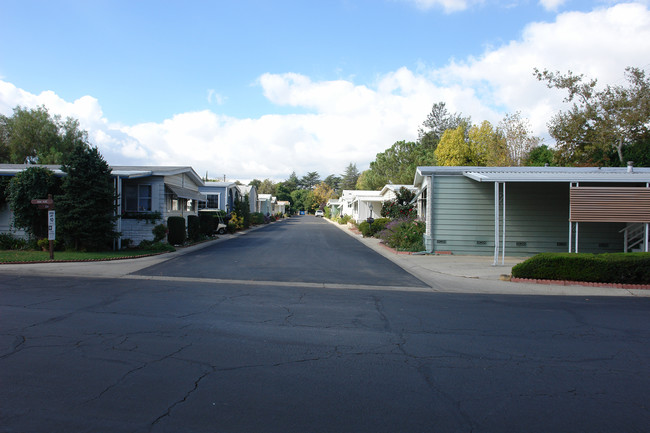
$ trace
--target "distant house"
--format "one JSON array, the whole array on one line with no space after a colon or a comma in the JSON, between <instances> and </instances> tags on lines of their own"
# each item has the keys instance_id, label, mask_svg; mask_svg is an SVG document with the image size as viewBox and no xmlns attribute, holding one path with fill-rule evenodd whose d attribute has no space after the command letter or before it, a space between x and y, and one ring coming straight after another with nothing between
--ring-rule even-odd
<instances>
[{"instance_id":1,"label":"distant house","mask_svg":"<svg viewBox=\"0 0 650 433\"><path fill-rule=\"evenodd\" d=\"M235 200L239 197L239 191L235 182L221 182L205 181L199 188L200 193L206 196L206 203L200 205L200 210L220 210L229 213L233 210Z\"/></svg>"},{"instance_id":2,"label":"distant house","mask_svg":"<svg viewBox=\"0 0 650 433\"><path fill-rule=\"evenodd\" d=\"M426 222L425 249L431 252L443 251L458 254L473 254L494 255L496 264L500 255L502 262L505 255L528 256L543 252L587 252L596 253L629 251L634 249L648 251L648 224L650 220L650 168L629 167L611 168L581 167L417 167L414 184L418 189L418 214Z\"/></svg>"},{"instance_id":3,"label":"distant house","mask_svg":"<svg viewBox=\"0 0 650 433\"><path fill-rule=\"evenodd\" d=\"M265 215L274 213L273 210L274 210L273 201L274 197L270 194L258 194L258 212L259 212Z\"/></svg>"},{"instance_id":4,"label":"distant house","mask_svg":"<svg viewBox=\"0 0 650 433\"><path fill-rule=\"evenodd\" d=\"M249 204L249 211L252 213L257 212L258 202L257 196L258 196L256 187L253 185L237 185L240 200L244 200L246 196L248 196Z\"/></svg>"},{"instance_id":5,"label":"distant house","mask_svg":"<svg viewBox=\"0 0 650 433\"><path fill-rule=\"evenodd\" d=\"M341 213L341 208L342 204L340 199L329 199L326 205L330 210L330 215L333 217L337 217L342 214Z\"/></svg>"},{"instance_id":6,"label":"distant house","mask_svg":"<svg viewBox=\"0 0 650 433\"><path fill-rule=\"evenodd\" d=\"M290 202L288 201L281 201L277 200L275 204L275 213L285 214L290 206Z\"/></svg>"},{"instance_id":7,"label":"distant house","mask_svg":"<svg viewBox=\"0 0 650 433\"><path fill-rule=\"evenodd\" d=\"M336 200L330 200L328 203L333 213L340 215L350 215L357 222L363 221L370 217L378 219L381 215L381 210L384 202L392 200L396 198L396 194L403 186L414 192L418 190L412 185L396 185L390 184L383 187L380 191L368 190L343 190L341 197Z\"/></svg>"}]
</instances>

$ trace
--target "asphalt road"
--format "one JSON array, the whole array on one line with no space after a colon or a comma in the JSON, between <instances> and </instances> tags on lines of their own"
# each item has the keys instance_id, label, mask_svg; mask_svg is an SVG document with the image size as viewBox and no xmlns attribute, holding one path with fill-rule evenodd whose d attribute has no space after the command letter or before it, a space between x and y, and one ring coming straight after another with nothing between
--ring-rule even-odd
<instances>
[{"instance_id":1,"label":"asphalt road","mask_svg":"<svg viewBox=\"0 0 650 433\"><path fill-rule=\"evenodd\" d=\"M308 217L264 228L253 233L143 271L132 278L48 278L0 274L0 432L592 432L646 432L650 423L650 301L646 298L597 298L452 294L429 292L402 270L389 267L381 256L366 253L357 263L354 256L337 253L345 269L327 273L325 258L333 247L348 247L326 224ZM276 250L269 240L277 235L311 240ZM378 271L375 291L372 272L358 272L360 268L375 264L386 269ZM349 281L338 288L318 288L314 281ZM283 272L269 268L273 261L289 257L297 263L282 264ZM262 259L267 271L253 271L262 251L270 253ZM392 288L394 281L407 281L402 291ZM182 277L203 272L203 281ZM296 282L300 274L312 284ZM231 258L225 267L216 263Z\"/></svg>"},{"instance_id":2,"label":"asphalt road","mask_svg":"<svg viewBox=\"0 0 650 433\"><path fill-rule=\"evenodd\" d=\"M427 285L382 256L371 250L322 219L310 216L287 219L263 229L249 232L234 242L226 242L196 251L139 271L137 275L205 278L233 280L316 283L412 287L427 287Z\"/></svg>"}]
</instances>

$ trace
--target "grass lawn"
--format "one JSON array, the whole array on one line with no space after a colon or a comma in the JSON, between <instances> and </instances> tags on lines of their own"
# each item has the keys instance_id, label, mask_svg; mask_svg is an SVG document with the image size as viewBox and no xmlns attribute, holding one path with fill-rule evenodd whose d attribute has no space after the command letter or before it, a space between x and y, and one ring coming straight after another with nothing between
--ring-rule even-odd
<instances>
[{"instance_id":1,"label":"grass lawn","mask_svg":"<svg viewBox=\"0 0 650 433\"><path fill-rule=\"evenodd\" d=\"M125 250L121 251L93 252L76 252L54 251L54 261L72 261L101 260L127 258L144 255L158 254L161 251L137 250ZM36 262L41 261L45 262L50 261L49 252L39 251L7 250L0 250L0 263Z\"/></svg>"}]
</instances>

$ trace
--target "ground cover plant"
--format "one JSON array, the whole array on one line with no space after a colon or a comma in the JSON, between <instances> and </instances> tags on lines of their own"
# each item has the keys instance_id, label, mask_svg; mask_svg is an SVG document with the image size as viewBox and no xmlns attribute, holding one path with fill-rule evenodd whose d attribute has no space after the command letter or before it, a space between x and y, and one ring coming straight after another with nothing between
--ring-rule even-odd
<instances>
[{"instance_id":1,"label":"ground cover plant","mask_svg":"<svg viewBox=\"0 0 650 433\"><path fill-rule=\"evenodd\" d=\"M384 230L379 233L379 237L384 244L399 251L418 252L424 250L423 236L425 231L425 222L411 218L403 218L389 222Z\"/></svg>"}]
</instances>

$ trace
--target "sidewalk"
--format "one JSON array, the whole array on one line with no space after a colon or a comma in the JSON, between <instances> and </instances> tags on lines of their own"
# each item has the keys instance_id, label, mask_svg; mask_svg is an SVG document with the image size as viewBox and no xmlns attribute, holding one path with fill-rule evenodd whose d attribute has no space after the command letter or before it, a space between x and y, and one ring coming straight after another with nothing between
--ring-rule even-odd
<instances>
[{"instance_id":1,"label":"sidewalk","mask_svg":"<svg viewBox=\"0 0 650 433\"><path fill-rule=\"evenodd\" d=\"M650 290L606 287L593 287L578 285L541 284L530 282L512 282L508 280L513 266L525 260L527 257L505 257L503 266L499 256L499 264L495 266L493 256L445 255L411 255L397 252L385 246L376 238L365 238L351 230L347 226L326 220L357 240L395 263L430 286L435 290L449 292L536 295L593 296L627 296L650 297Z\"/></svg>"}]
</instances>

